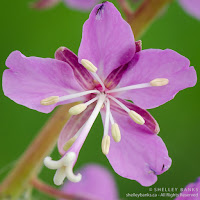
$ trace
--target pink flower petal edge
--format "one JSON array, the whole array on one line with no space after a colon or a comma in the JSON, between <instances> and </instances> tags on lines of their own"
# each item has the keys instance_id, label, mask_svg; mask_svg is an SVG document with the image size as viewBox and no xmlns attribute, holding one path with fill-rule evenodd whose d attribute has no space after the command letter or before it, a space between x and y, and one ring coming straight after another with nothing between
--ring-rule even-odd
<instances>
[{"instance_id":1,"label":"pink flower petal edge","mask_svg":"<svg viewBox=\"0 0 200 200\"><path fill-rule=\"evenodd\" d=\"M198 0L179 0L180 5L184 8L184 10L190 14L192 16L200 20L200 1Z\"/></svg>"},{"instance_id":2,"label":"pink flower petal edge","mask_svg":"<svg viewBox=\"0 0 200 200\"><path fill-rule=\"evenodd\" d=\"M99 165L91 164L80 169L81 174L82 173L83 177L82 181L78 183L66 182L62 189L62 191L67 192L65 193L77 195L90 198L90 199L107 200L117 200L119 199L116 185L115 184L114 178L112 176L109 172L109 171Z\"/></svg>"}]
</instances>

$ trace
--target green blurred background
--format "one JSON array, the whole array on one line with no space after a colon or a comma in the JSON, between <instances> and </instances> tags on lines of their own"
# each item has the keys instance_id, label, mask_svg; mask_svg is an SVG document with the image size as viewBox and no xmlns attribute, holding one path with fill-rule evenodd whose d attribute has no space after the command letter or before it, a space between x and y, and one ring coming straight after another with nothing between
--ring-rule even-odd
<instances>
[{"instance_id":1,"label":"green blurred background","mask_svg":"<svg viewBox=\"0 0 200 200\"><path fill-rule=\"evenodd\" d=\"M81 38L82 26L89 14L71 10L62 3L52 9L44 11L36 11L29 8L29 3L27 0L13 1L1 1L0 8L0 70L1 75L5 69L5 60L10 53L15 50L19 50L27 56L49 57L53 57L56 49L61 46L66 46L77 54ZM199 90L199 84L197 86L180 92L175 99L156 109L150 110L151 114L156 118L160 125L161 129L160 135L164 141L168 149L170 155L173 161L172 167L165 173L158 177L157 183L152 188L163 187L170 188L175 187L180 188L193 181L200 175L199 169L200 163L200 152L199 145L200 141L199 114L200 111L199 102L200 95ZM200 73L200 21L191 17L184 12L176 1L168 8L168 9L148 30L142 38L143 44L143 49L152 48L158 48L162 49L169 48L176 51L190 59L191 65L195 66L197 73ZM1 181L8 171L12 168L16 161L34 138L49 116L29 109L15 103L3 95L2 88L0 94L1 98L0 109L1 114L0 118L0 179ZM147 193L149 189L141 186L139 183L121 177L115 174L107 159L101 152L101 142L103 131L102 125L100 117L98 117L82 149L77 163L75 169L80 167L87 163L99 163L107 167L114 176L119 189L120 198L131 199L133 198L125 198L127 193ZM44 168L40 177L52 185L54 171ZM36 193L37 199L50 199L49 197ZM52 156L54 159L58 159L59 155L56 148Z\"/></svg>"}]
</instances>

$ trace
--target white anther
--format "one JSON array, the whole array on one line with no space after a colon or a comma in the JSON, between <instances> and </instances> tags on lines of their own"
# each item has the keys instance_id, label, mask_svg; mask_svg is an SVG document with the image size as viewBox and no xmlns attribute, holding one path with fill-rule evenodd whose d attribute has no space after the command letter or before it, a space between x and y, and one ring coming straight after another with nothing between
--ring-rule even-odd
<instances>
[{"instance_id":1,"label":"white anther","mask_svg":"<svg viewBox=\"0 0 200 200\"><path fill-rule=\"evenodd\" d=\"M42 100L41 100L40 104L43 105L47 106L48 105L52 105L58 102L59 100L59 96L53 96L46 98Z\"/></svg>"},{"instance_id":2,"label":"white anther","mask_svg":"<svg viewBox=\"0 0 200 200\"><path fill-rule=\"evenodd\" d=\"M129 115L133 120L135 122L138 124L142 125L146 122L145 121L142 116L135 112L135 111L132 110L128 113Z\"/></svg>"},{"instance_id":3,"label":"white anther","mask_svg":"<svg viewBox=\"0 0 200 200\"><path fill-rule=\"evenodd\" d=\"M59 98L59 102L65 101L71 99L83 96L94 93L95 94L97 94L101 93L97 90L88 90L90 91L86 91L78 93L73 94L60 97Z\"/></svg>"},{"instance_id":4,"label":"white anther","mask_svg":"<svg viewBox=\"0 0 200 200\"><path fill-rule=\"evenodd\" d=\"M153 80L150 82L151 87L152 86L163 86L168 84L169 82L169 80L165 78L157 78Z\"/></svg>"},{"instance_id":5,"label":"white anther","mask_svg":"<svg viewBox=\"0 0 200 200\"><path fill-rule=\"evenodd\" d=\"M97 69L90 61L86 59L82 59L81 62L82 65L88 70L94 73L96 73Z\"/></svg>"},{"instance_id":6,"label":"white anther","mask_svg":"<svg viewBox=\"0 0 200 200\"><path fill-rule=\"evenodd\" d=\"M87 107L87 105L83 103L81 104L79 104L74 106L69 109L69 113L72 115L77 115L83 112Z\"/></svg>"},{"instance_id":7,"label":"white anther","mask_svg":"<svg viewBox=\"0 0 200 200\"><path fill-rule=\"evenodd\" d=\"M90 61L86 59L82 59L81 62L82 65L91 72L92 72L92 74L100 84L102 86L103 90L105 90L105 86L103 82L99 76L98 76L96 72L97 70L97 69Z\"/></svg>"},{"instance_id":8,"label":"white anther","mask_svg":"<svg viewBox=\"0 0 200 200\"><path fill-rule=\"evenodd\" d=\"M121 135L120 130L118 124L114 123L113 125L112 123L111 133L112 131L112 136L115 142L120 142L121 138Z\"/></svg>"},{"instance_id":9,"label":"white anther","mask_svg":"<svg viewBox=\"0 0 200 200\"><path fill-rule=\"evenodd\" d=\"M106 156L109 152L110 144L110 137L111 136L107 135L103 137L102 144L102 151Z\"/></svg>"},{"instance_id":10,"label":"white anther","mask_svg":"<svg viewBox=\"0 0 200 200\"><path fill-rule=\"evenodd\" d=\"M57 169L57 170L54 177L54 182L56 185L60 185L63 184L64 179L67 177L70 181L75 182L79 182L81 179L81 174L74 175L73 170L74 163L76 160L76 155L74 152L70 152L68 153L58 161L51 161L53 160L49 157L46 157L44 160L44 162L45 166L51 169Z\"/></svg>"}]
</instances>

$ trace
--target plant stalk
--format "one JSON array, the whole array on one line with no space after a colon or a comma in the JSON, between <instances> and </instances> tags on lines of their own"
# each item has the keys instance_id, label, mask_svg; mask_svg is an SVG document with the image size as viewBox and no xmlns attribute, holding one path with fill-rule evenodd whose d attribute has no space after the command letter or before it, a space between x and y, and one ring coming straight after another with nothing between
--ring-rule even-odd
<instances>
[{"instance_id":1,"label":"plant stalk","mask_svg":"<svg viewBox=\"0 0 200 200\"><path fill-rule=\"evenodd\" d=\"M151 24L157 17L173 0L144 0L142 4L140 6L132 15L128 15L127 18L127 22L130 24L134 34L135 38L137 39L141 38L142 35Z\"/></svg>"},{"instance_id":2,"label":"plant stalk","mask_svg":"<svg viewBox=\"0 0 200 200\"><path fill-rule=\"evenodd\" d=\"M47 122L38 135L25 152L19 160L15 167L8 175L2 183L0 187L0 199L5 199L9 196L9 200L19 199L18 198L22 192L23 193L27 186L30 179L34 176L39 173L43 162L44 157L48 155L52 151L56 144L58 136L64 125L68 120L70 116L68 112L69 108L76 104L69 104L67 105L61 106L54 112L52 116Z\"/></svg>"},{"instance_id":3,"label":"plant stalk","mask_svg":"<svg viewBox=\"0 0 200 200\"><path fill-rule=\"evenodd\" d=\"M55 197L57 199L75 200L81 199L88 200L95 200L95 198L94 197L84 196L75 195L71 194L67 194L67 193L59 189L57 189L49 185L48 185L37 178L33 178L30 182L31 185L36 189L37 189L43 193L49 195L47 196Z\"/></svg>"}]
</instances>

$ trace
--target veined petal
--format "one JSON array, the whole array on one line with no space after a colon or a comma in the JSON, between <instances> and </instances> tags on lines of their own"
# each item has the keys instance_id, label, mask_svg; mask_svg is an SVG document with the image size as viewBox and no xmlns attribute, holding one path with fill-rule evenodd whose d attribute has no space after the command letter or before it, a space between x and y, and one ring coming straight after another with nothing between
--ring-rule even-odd
<instances>
[{"instance_id":1,"label":"veined petal","mask_svg":"<svg viewBox=\"0 0 200 200\"><path fill-rule=\"evenodd\" d=\"M84 89L89 90L94 88L95 87L94 83L94 79L93 78L90 74L87 69L80 64L79 65L78 58L73 52L68 49L64 47L60 47L56 52L55 54L55 58L62 61L66 62L71 67L78 82Z\"/></svg>"},{"instance_id":2,"label":"veined petal","mask_svg":"<svg viewBox=\"0 0 200 200\"><path fill-rule=\"evenodd\" d=\"M88 116L90 116L94 108L94 107L93 103L92 105L88 106L88 108L82 113L78 115L72 116L68 122L66 124L62 130L60 136L59 134L58 145L58 149L60 154L63 155L66 153L66 150L64 150L64 147L67 143L71 138L72 139L79 130L85 123L88 119ZM71 140L71 145L73 145L73 142L75 142L76 138L74 138L74 141L73 141ZM69 145L70 148L70 144L68 143Z\"/></svg>"},{"instance_id":3,"label":"veined petal","mask_svg":"<svg viewBox=\"0 0 200 200\"><path fill-rule=\"evenodd\" d=\"M117 99L121 102L127 107L131 110L132 110L139 114L145 121L144 125L142 126L146 126L150 131L149 133L153 133L158 134L160 130L159 126L157 122L149 112L145 110L130 102L129 102L121 99ZM123 115L123 116L120 117L127 116L127 112L126 112L117 105L116 103L112 102L112 104L111 109L119 112Z\"/></svg>"},{"instance_id":4,"label":"veined petal","mask_svg":"<svg viewBox=\"0 0 200 200\"><path fill-rule=\"evenodd\" d=\"M121 134L121 141L117 143L111 137L110 146L110 150L107 156L109 161L116 173L123 177L133 180L135 180L144 186L150 186L154 184L157 180L157 175L161 174L170 168L171 164L171 159L168 155L168 152L166 147L162 140L158 135L148 133L151 131L144 126L139 125L133 122L129 117L130 116L125 116L120 113L116 111L112 110L113 117L119 126ZM102 117L104 118L104 114L105 113L101 112ZM111 129L108 134L111 135Z\"/></svg>"},{"instance_id":5,"label":"veined petal","mask_svg":"<svg viewBox=\"0 0 200 200\"><path fill-rule=\"evenodd\" d=\"M119 199L118 197L117 190L114 179L113 178L109 172L104 168L100 166L92 164L85 167L80 170L80 172L82 175L82 179L81 181L77 183L67 182L61 190L69 194L72 194L84 197L88 197L88 199L111 200L115 200Z\"/></svg>"},{"instance_id":6,"label":"veined petal","mask_svg":"<svg viewBox=\"0 0 200 200\"><path fill-rule=\"evenodd\" d=\"M175 199L176 200L199 200L200 194L200 177L198 177L196 181L193 183L188 184L179 195L180 196Z\"/></svg>"},{"instance_id":7,"label":"veined petal","mask_svg":"<svg viewBox=\"0 0 200 200\"><path fill-rule=\"evenodd\" d=\"M89 10L93 8L99 1L100 0L64 0L65 3L66 1L67 6L71 7L72 8L82 10Z\"/></svg>"},{"instance_id":8,"label":"veined petal","mask_svg":"<svg viewBox=\"0 0 200 200\"><path fill-rule=\"evenodd\" d=\"M106 78L110 72L119 67L125 64L130 61L133 57L136 49L134 37L130 26L121 16L120 12L117 10L113 4L108 2L105 2L96 6L91 13L89 19L85 23L83 27L83 32L82 39L78 55L79 61L80 63L82 59L86 59L93 63L98 69L97 73L99 74L101 78Z\"/></svg>"},{"instance_id":9,"label":"veined petal","mask_svg":"<svg viewBox=\"0 0 200 200\"><path fill-rule=\"evenodd\" d=\"M78 157L78 155L80 150L90 130L100 111L102 107L105 100L105 96L104 95L100 95L100 96L96 103L91 104L83 113L73 117L71 119L66 125L63 129L58 142L58 147L61 154L61 155L66 154L71 151L71 152L75 152ZM76 137L72 145L67 148L67 150L63 149L65 145L72 137ZM77 120L76 122L74 121Z\"/></svg>"},{"instance_id":10,"label":"veined petal","mask_svg":"<svg viewBox=\"0 0 200 200\"><path fill-rule=\"evenodd\" d=\"M72 70L70 66L63 62L54 59L46 58L30 57L26 57L18 51L13 51L9 56L6 61L6 65L9 69L5 70L3 76L3 90L5 95L17 103L38 111L46 113L51 112L58 103L53 105L45 106L41 105L40 101L51 96L62 96L70 94L77 92L84 91L77 82L75 78ZM77 99L73 99L63 103L68 103L72 102L77 101ZM78 100L84 100L84 98L78 98Z\"/></svg>"},{"instance_id":11,"label":"veined petal","mask_svg":"<svg viewBox=\"0 0 200 200\"><path fill-rule=\"evenodd\" d=\"M116 95L122 98L131 100L137 105L143 108L147 109L156 107L161 105L174 98L174 97L179 91L189 87L193 87L196 83L197 79L196 72L194 68L190 67L190 63L188 59L174 51L168 49L164 50L154 49L147 50L143 50L135 54L134 58L129 64L129 68L123 75L118 87L122 87L144 83L148 83L153 80L157 78L165 78L169 80L169 82L167 85L158 87L150 87L122 92Z\"/></svg>"},{"instance_id":12,"label":"veined petal","mask_svg":"<svg viewBox=\"0 0 200 200\"><path fill-rule=\"evenodd\" d=\"M197 18L198 19L200 19L200 1L198 0L179 0L180 3L183 8L191 15Z\"/></svg>"}]
</instances>

